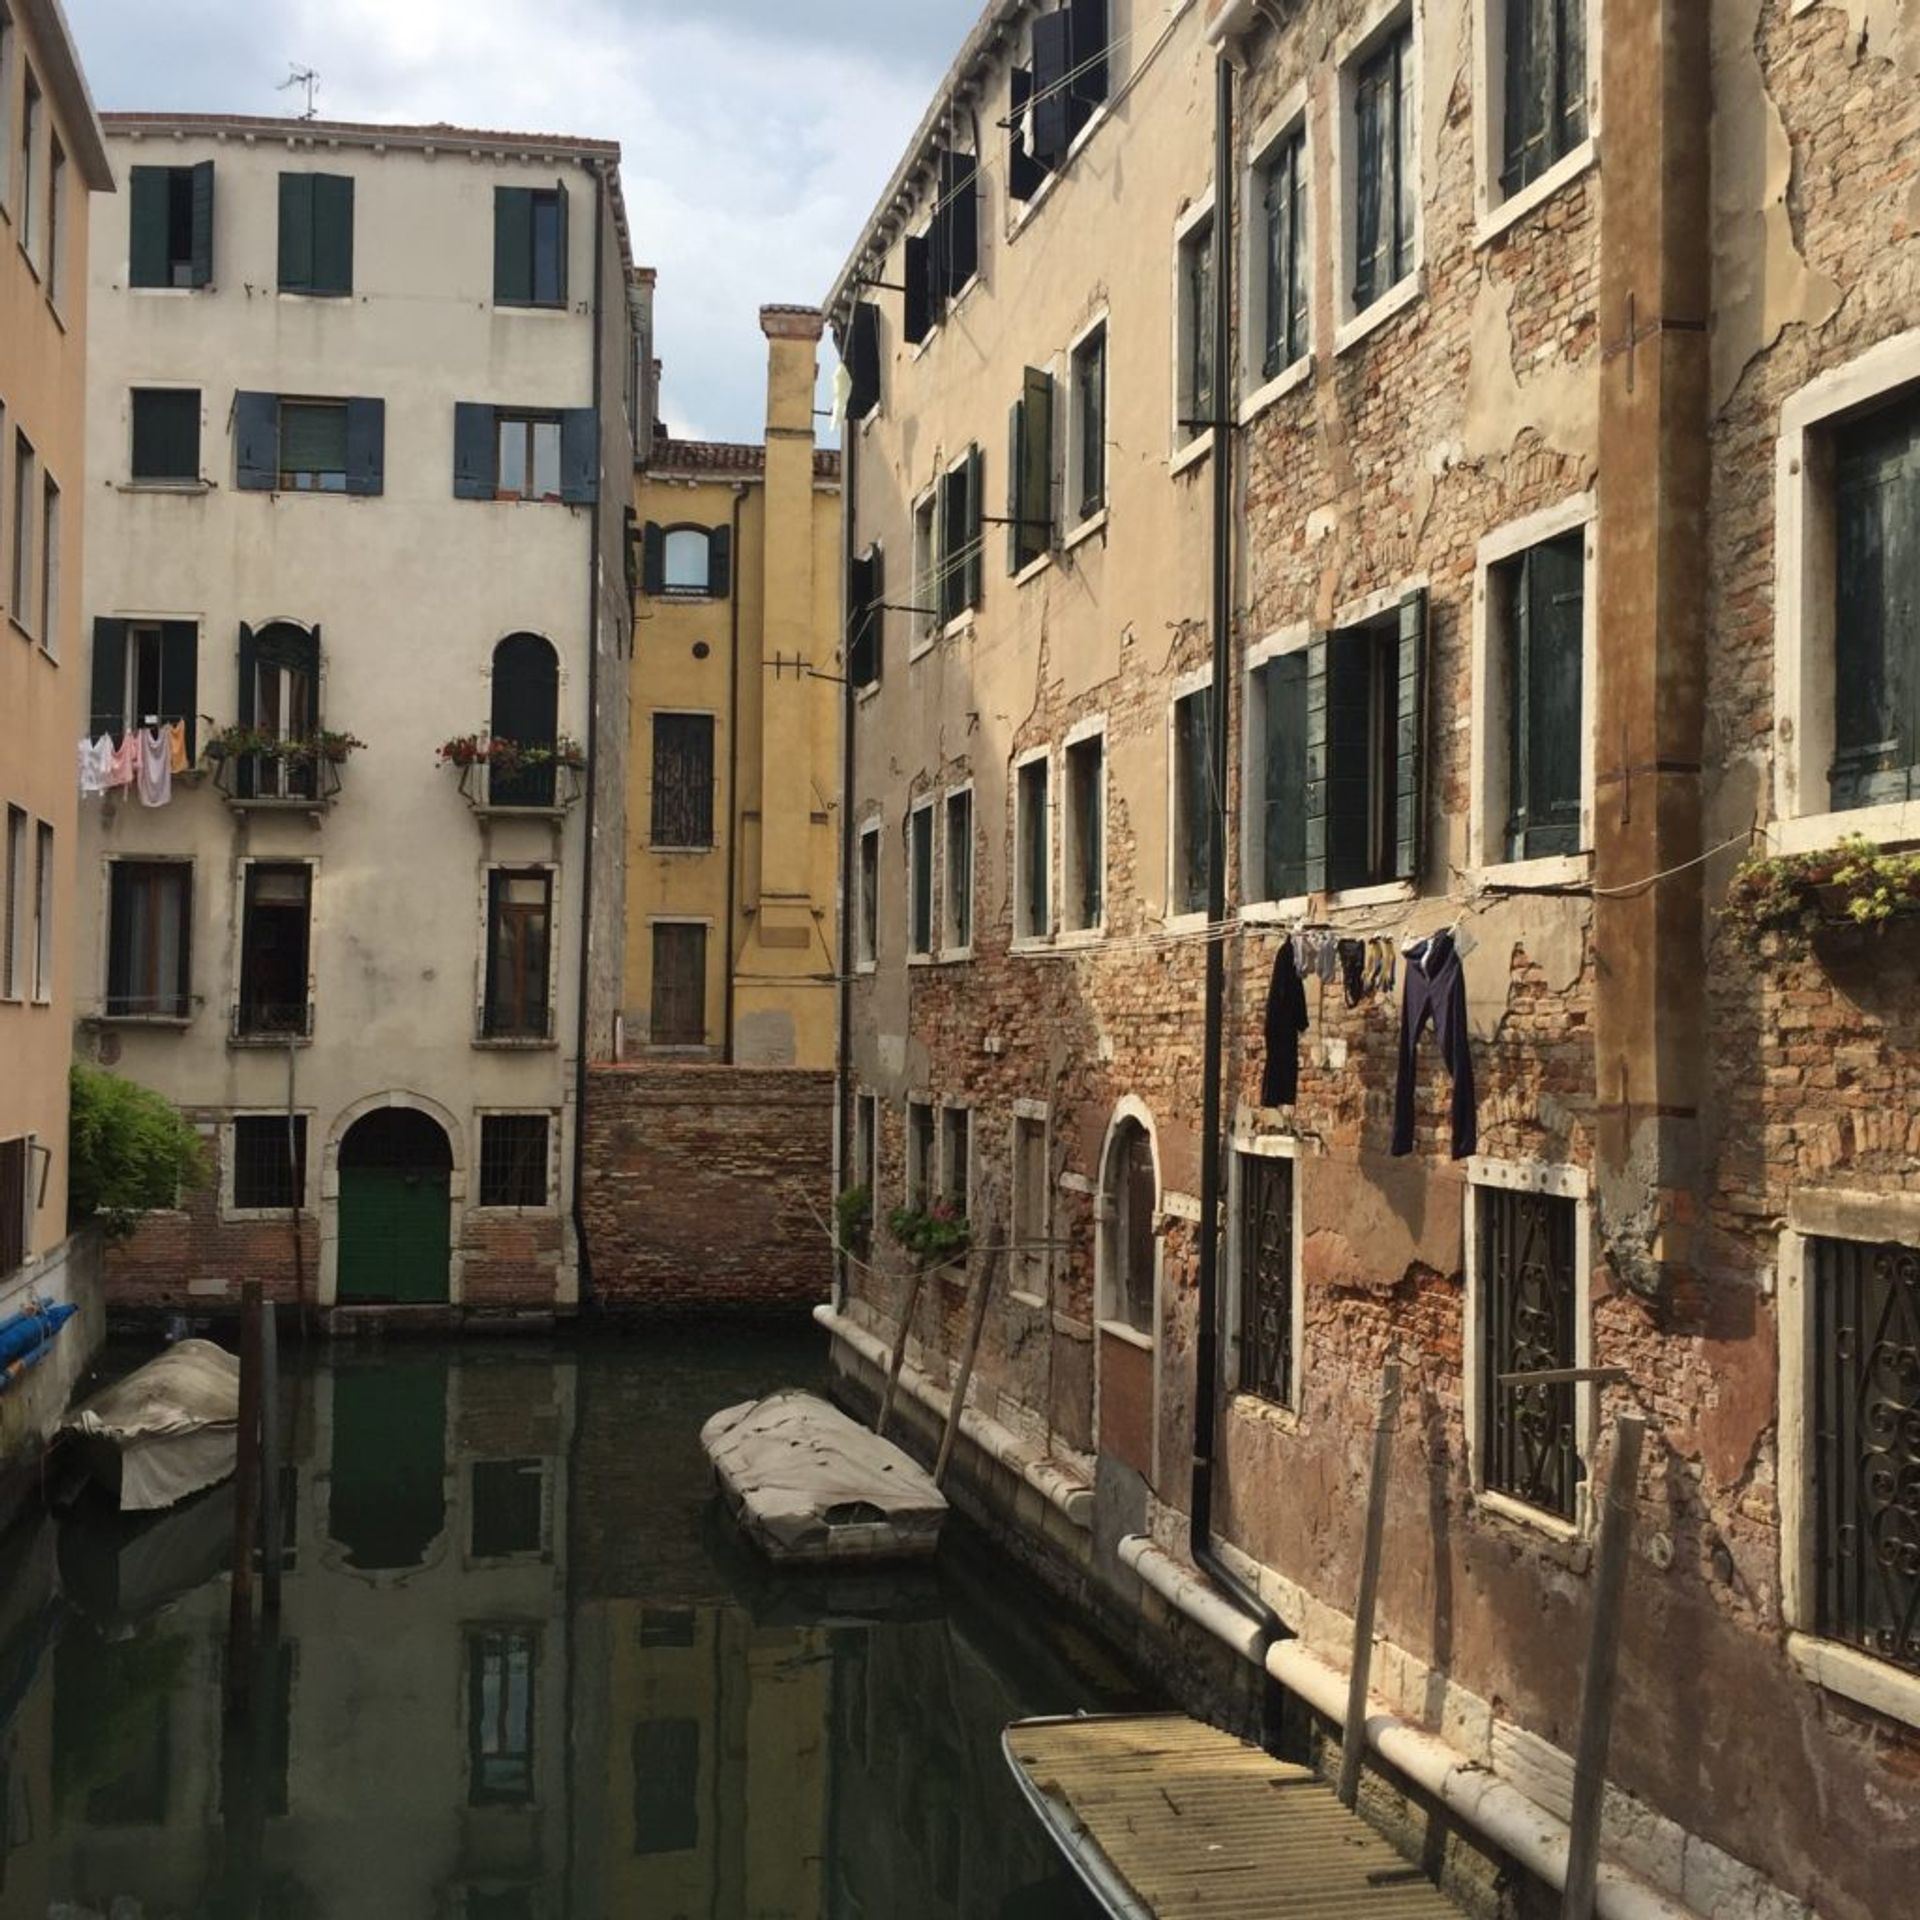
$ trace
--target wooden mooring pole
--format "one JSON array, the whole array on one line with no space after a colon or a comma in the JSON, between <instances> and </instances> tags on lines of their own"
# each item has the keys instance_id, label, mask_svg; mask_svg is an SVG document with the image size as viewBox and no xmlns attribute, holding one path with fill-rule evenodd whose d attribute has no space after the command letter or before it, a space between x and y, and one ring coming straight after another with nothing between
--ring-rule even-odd
<instances>
[{"instance_id":1,"label":"wooden mooring pole","mask_svg":"<svg viewBox=\"0 0 1920 1920\"><path fill-rule=\"evenodd\" d=\"M230 1712L244 1713L250 1704L253 1676L254 1616L253 1552L259 1531L262 1285L256 1281L243 1282L238 1417L236 1436L235 1492L227 1666L227 1704Z\"/></svg>"},{"instance_id":2,"label":"wooden mooring pole","mask_svg":"<svg viewBox=\"0 0 1920 1920\"><path fill-rule=\"evenodd\" d=\"M1601 1519L1594 1582L1593 1624L1584 1681L1572 1800L1571 1831L1562 1920L1593 1920L1602 1831L1606 1769L1615 1699L1624 1591L1645 1422L1639 1415L1622 1415L1617 1422L1615 1450Z\"/></svg>"},{"instance_id":3,"label":"wooden mooring pole","mask_svg":"<svg viewBox=\"0 0 1920 1920\"><path fill-rule=\"evenodd\" d=\"M917 1264L909 1288L885 1386L877 1416L875 1430L876 1436L884 1436L888 1425L920 1296L929 1269L923 1261Z\"/></svg>"},{"instance_id":4,"label":"wooden mooring pole","mask_svg":"<svg viewBox=\"0 0 1920 1920\"><path fill-rule=\"evenodd\" d=\"M1005 1252L1003 1241L997 1237L989 1247L984 1259L962 1363L953 1388L946 1422L933 1473L935 1486L942 1485L959 1428L982 1336L990 1298Z\"/></svg>"},{"instance_id":5,"label":"wooden mooring pole","mask_svg":"<svg viewBox=\"0 0 1920 1920\"><path fill-rule=\"evenodd\" d=\"M1367 1703L1392 1442L1401 1385L1400 1364L1389 1360L1383 1374L1380 1405L1373 1447L1361 1571L1355 1611L1350 1677L1338 1787L1338 1798L1347 1808L1355 1807L1366 1746Z\"/></svg>"}]
</instances>

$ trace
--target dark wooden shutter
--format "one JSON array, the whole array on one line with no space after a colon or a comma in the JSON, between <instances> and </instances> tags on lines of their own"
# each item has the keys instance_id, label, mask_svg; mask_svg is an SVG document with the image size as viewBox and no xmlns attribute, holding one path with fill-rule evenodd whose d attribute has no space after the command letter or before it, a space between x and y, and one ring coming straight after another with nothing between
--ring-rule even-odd
<instances>
[{"instance_id":1,"label":"dark wooden shutter","mask_svg":"<svg viewBox=\"0 0 1920 1920\"><path fill-rule=\"evenodd\" d=\"M1107 0L1069 0L1070 108L1071 137L1076 136L1092 117L1093 110L1107 99L1109 80Z\"/></svg>"},{"instance_id":2,"label":"dark wooden shutter","mask_svg":"<svg viewBox=\"0 0 1920 1920\"><path fill-rule=\"evenodd\" d=\"M126 655L128 624L124 619L96 618L93 623L93 650L91 670L90 715L86 732L91 741L104 733L119 736L126 723Z\"/></svg>"},{"instance_id":3,"label":"dark wooden shutter","mask_svg":"<svg viewBox=\"0 0 1920 1920\"><path fill-rule=\"evenodd\" d=\"M305 695L304 710L297 720L296 730L310 735L318 731L321 723L322 648L320 624L316 623L299 640L293 651L303 664Z\"/></svg>"},{"instance_id":4,"label":"dark wooden shutter","mask_svg":"<svg viewBox=\"0 0 1920 1920\"><path fill-rule=\"evenodd\" d=\"M552 645L540 636L521 632L501 640L492 656L489 723L492 734L534 748L552 748L558 733L558 662ZM489 776L488 795L495 806L551 807L555 802L556 772L552 764L527 766L506 777Z\"/></svg>"},{"instance_id":5,"label":"dark wooden shutter","mask_svg":"<svg viewBox=\"0 0 1920 1920\"><path fill-rule=\"evenodd\" d=\"M254 629L244 621L239 627L236 702L236 722L242 728L250 728L256 723L258 648ZM255 793L258 773L257 756L245 753L236 760L233 771L235 796L250 799Z\"/></svg>"},{"instance_id":6,"label":"dark wooden shutter","mask_svg":"<svg viewBox=\"0 0 1920 1920\"><path fill-rule=\"evenodd\" d=\"M1296 652L1272 659L1262 670L1264 701L1263 859L1262 889L1264 899L1286 899L1309 892L1306 820L1308 782L1307 721L1308 654Z\"/></svg>"},{"instance_id":7,"label":"dark wooden shutter","mask_svg":"<svg viewBox=\"0 0 1920 1920\"><path fill-rule=\"evenodd\" d=\"M1072 139L1071 112L1067 78L1071 64L1071 26L1068 11L1062 9L1035 17L1032 24L1032 108L1030 145L1036 160L1055 165L1064 157Z\"/></svg>"},{"instance_id":8,"label":"dark wooden shutter","mask_svg":"<svg viewBox=\"0 0 1920 1920\"><path fill-rule=\"evenodd\" d=\"M937 611L937 622L942 625L954 618L961 607L959 584L964 575L964 472L954 470L941 473L936 484L934 578L930 603Z\"/></svg>"},{"instance_id":9,"label":"dark wooden shutter","mask_svg":"<svg viewBox=\"0 0 1920 1920\"><path fill-rule=\"evenodd\" d=\"M555 304L564 306L568 299L569 277L569 194L565 181L559 181L554 189L556 202L556 283Z\"/></svg>"},{"instance_id":10,"label":"dark wooden shutter","mask_svg":"<svg viewBox=\"0 0 1920 1920\"><path fill-rule=\"evenodd\" d=\"M495 187L494 280L495 304L527 304L532 298L532 191L521 187Z\"/></svg>"},{"instance_id":11,"label":"dark wooden shutter","mask_svg":"<svg viewBox=\"0 0 1920 1920\"><path fill-rule=\"evenodd\" d=\"M496 491L497 438L495 408L481 403L455 402L455 422L453 492L455 498L492 500Z\"/></svg>"},{"instance_id":12,"label":"dark wooden shutter","mask_svg":"<svg viewBox=\"0 0 1920 1920\"><path fill-rule=\"evenodd\" d=\"M1377 794L1376 785L1392 778L1392 749L1376 754L1375 720L1377 699L1376 652L1383 643L1372 626L1334 632L1328 644L1326 686L1327 772L1327 885L1335 891L1374 884L1382 879L1375 799L1391 808L1391 794Z\"/></svg>"},{"instance_id":13,"label":"dark wooden shutter","mask_svg":"<svg viewBox=\"0 0 1920 1920\"><path fill-rule=\"evenodd\" d=\"M191 287L202 288L213 284L214 162L206 161L193 165L191 185Z\"/></svg>"},{"instance_id":14,"label":"dark wooden shutter","mask_svg":"<svg viewBox=\"0 0 1920 1920\"><path fill-rule=\"evenodd\" d=\"M346 401L346 467L345 490L354 495L380 495L384 486L384 400L376 397L353 397Z\"/></svg>"},{"instance_id":15,"label":"dark wooden shutter","mask_svg":"<svg viewBox=\"0 0 1920 1920\"><path fill-rule=\"evenodd\" d=\"M732 591L731 570L731 525L718 525L709 532L709 546L708 595L717 599L727 598Z\"/></svg>"},{"instance_id":16,"label":"dark wooden shutter","mask_svg":"<svg viewBox=\"0 0 1920 1920\"><path fill-rule=\"evenodd\" d=\"M848 564L847 657L849 679L856 688L870 684L879 677L880 610L877 603L883 592L881 549L876 546L863 556L854 556Z\"/></svg>"},{"instance_id":17,"label":"dark wooden shutter","mask_svg":"<svg viewBox=\"0 0 1920 1920\"><path fill-rule=\"evenodd\" d=\"M932 330L933 308L931 235L908 235L903 244L903 336L909 344L920 344Z\"/></svg>"},{"instance_id":18,"label":"dark wooden shutter","mask_svg":"<svg viewBox=\"0 0 1920 1920\"><path fill-rule=\"evenodd\" d=\"M1307 649L1305 679L1305 719L1304 892L1323 893L1328 885L1329 809L1330 801L1328 703L1329 656L1332 636L1325 632L1315 633Z\"/></svg>"},{"instance_id":19,"label":"dark wooden shutter","mask_svg":"<svg viewBox=\"0 0 1920 1920\"><path fill-rule=\"evenodd\" d=\"M350 295L353 285L353 244L354 182L351 177L323 174L311 176L312 206L312 291L323 294Z\"/></svg>"},{"instance_id":20,"label":"dark wooden shutter","mask_svg":"<svg viewBox=\"0 0 1920 1920\"><path fill-rule=\"evenodd\" d=\"M162 625L161 672L161 707L164 714L184 722L187 755L190 763L197 759L197 624L187 621L171 621Z\"/></svg>"},{"instance_id":21,"label":"dark wooden shutter","mask_svg":"<svg viewBox=\"0 0 1920 1920\"><path fill-rule=\"evenodd\" d=\"M1030 116L1028 112L1034 85L1031 68L1017 67L1011 70L1011 113L1008 131L1007 191L1011 199L1023 202L1033 198L1050 170L1035 158L1029 147Z\"/></svg>"},{"instance_id":22,"label":"dark wooden shutter","mask_svg":"<svg viewBox=\"0 0 1920 1920\"><path fill-rule=\"evenodd\" d=\"M235 483L239 490L272 490L277 486L278 460L278 395L238 390L234 402Z\"/></svg>"},{"instance_id":23,"label":"dark wooden shutter","mask_svg":"<svg viewBox=\"0 0 1920 1920\"><path fill-rule=\"evenodd\" d=\"M879 404L881 392L881 369L878 306L871 301L861 300L854 304L849 325L847 364L850 383L847 411L849 419L862 420Z\"/></svg>"},{"instance_id":24,"label":"dark wooden shutter","mask_svg":"<svg viewBox=\"0 0 1920 1920\"><path fill-rule=\"evenodd\" d=\"M1027 563L1025 513L1022 484L1026 468L1026 450L1028 427L1025 394L1009 408L1007 494L1007 573L1016 576Z\"/></svg>"},{"instance_id":25,"label":"dark wooden shutter","mask_svg":"<svg viewBox=\"0 0 1920 1920\"><path fill-rule=\"evenodd\" d=\"M1428 594L1422 587L1407 594L1399 605L1394 796L1393 878L1418 882L1421 876L1426 808L1423 761L1425 710L1424 692L1428 638Z\"/></svg>"},{"instance_id":26,"label":"dark wooden shutter","mask_svg":"<svg viewBox=\"0 0 1920 1920\"><path fill-rule=\"evenodd\" d=\"M970 446L963 472L966 561L963 576L963 605L977 609L982 603L984 574L983 563L984 464L980 447Z\"/></svg>"},{"instance_id":27,"label":"dark wooden shutter","mask_svg":"<svg viewBox=\"0 0 1920 1920\"><path fill-rule=\"evenodd\" d=\"M284 291L312 292L314 286L314 175L282 172L279 176L278 286Z\"/></svg>"},{"instance_id":28,"label":"dark wooden shutter","mask_svg":"<svg viewBox=\"0 0 1920 1920\"><path fill-rule=\"evenodd\" d=\"M136 165L130 174L130 219L129 284L134 287L160 287L170 285L168 238L171 168Z\"/></svg>"},{"instance_id":29,"label":"dark wooden shutter","mask_svg":"<svg viewBox=\"0 0 1920 1920\"><path fill-rule=\"evenodd\" d=\"M1580 829L1584 535L1574 534L1531 550L1495 577L1506 603L1510 814L1506 844L1509 857L1523 858L1577 851Z\"/></svg>"},{"instance_id":30,"label":"dark wooden shutter","mask_svg":"<svg viewBox=\"0 0 1920 1920\"><path fill-rule=\"evenodd\" d=\"M642 571L643 591L649 595L661 595L665 589L665 529L658 523L649 520L645 525L643 535L643 566Z\"/></svg>"},{"instance_id":31,"label":"dark wooden shutter","mask_svg":"<svg viewBox=\"0 0 1920 1920\"><path fill-rule=\"evenodd\" d=\"M948 297L959 292L973 277L978 267L978 215L979 201L976 157L972 154L949 151L942 155L939 175L945 242L945 255L942 272L942 290Z\"/></svg>"},{"instance_id":32,"label":"dark wooden shutter","mask_svg":"<svg viewBox=\"0 0 1920 1920\"><path fill-rule=\"evenodd\" d=\"M600 438L597 408L565 408L561 414L561 500L569 504L593 504L598 497Z\"/></svg>"},{"instance_id":33,"label":"dark wooden shutter","mask_svg":"<svg viewBox=\"0 0 1920 1920\"><path fill-rule=\"evenodd\" d=\"M1030 367L1024 369L1022 395L1010 415L1008 492L1009 574L1016 574L1049 549L1052 537L1051 503L1053 456L1054 383L1049 373Z\"/></svg>"}]
</instances>

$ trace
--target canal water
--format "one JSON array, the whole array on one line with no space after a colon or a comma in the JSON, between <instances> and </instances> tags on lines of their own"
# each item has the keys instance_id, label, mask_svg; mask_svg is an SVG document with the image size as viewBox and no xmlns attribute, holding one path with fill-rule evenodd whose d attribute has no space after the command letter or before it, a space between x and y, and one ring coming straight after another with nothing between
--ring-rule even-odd
<instances>
[{"instance_id":1,"label":"canal water","mask_svg":"<svg viewBox=\"0 0 1920 1920\"><path fill-rule=\"evenodd\" d=\"M696 1431L713 1410L785 1384L819 1383L819 1338L687 1331L584 1350L479 1345L319 1350L287 1383L281 1624L260 1654L254 1711L243 1729L222 1722L229 1490L135 1529L99 1509L23 1526L0 1549L0 1920L769 1920L1086 1920L1094 1912L1017 1797L999 1750L1001 1728L1021 1715L1144 1704L1112 1656L986 1544L955 1522L933 1572L805 1582L771 1577L715 1509Z\"/></svg>"}]
</instances>

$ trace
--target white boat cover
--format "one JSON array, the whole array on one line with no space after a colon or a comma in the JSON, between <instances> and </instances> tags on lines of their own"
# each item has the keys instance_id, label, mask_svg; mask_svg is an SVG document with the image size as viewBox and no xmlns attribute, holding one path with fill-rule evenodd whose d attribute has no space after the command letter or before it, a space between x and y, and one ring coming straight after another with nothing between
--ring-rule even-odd
<instances>
[{"instance_id":1,"label":"white boat cover","mask_svg":"<svg viewBox=\"0 0 1920 1920\"><path fill-rule=\"evenodd\" d=\"M124 1511L164 1508L231 1473L235 1462L239 1393L239 1360L213 1342L188 1338L89 1399L63 1422L63 1429L109 1444L121 1458L120 1507Z\"/></svg>"},{"instance_id":2,"label":"white boat cover","mask_svg":"<svg viewBox=\"0 0 1920 1920\"><path fill-rule=\"evenodd\" d=\"M702 1427L701 1442L748 1535L773 1559L805 1561L921 1557L934 1551L948 1504L930 1476L902 1451L813 1394L791 1389L717 1413Z\"/></svg>"}]
</instances>

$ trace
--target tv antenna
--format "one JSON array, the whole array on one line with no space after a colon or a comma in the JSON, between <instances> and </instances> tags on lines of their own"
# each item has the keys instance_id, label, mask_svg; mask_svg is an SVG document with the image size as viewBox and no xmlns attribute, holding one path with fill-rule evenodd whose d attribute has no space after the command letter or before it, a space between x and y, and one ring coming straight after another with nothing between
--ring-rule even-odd
<instances>
[{"instance_id":1,"label":"tv antenna","mask_svg":"<svg viewBox=\"0 0 1920 1920\"><path fill-rule=\"evenodd\" d=\"M319 76L315 70L295 64L290 64L289 77L276 87L275 91L287 91L296 87L305 89L306 104L302 119L310 121L316 117L315 95L319 84Z\"/></svg>"}]
</instances>

